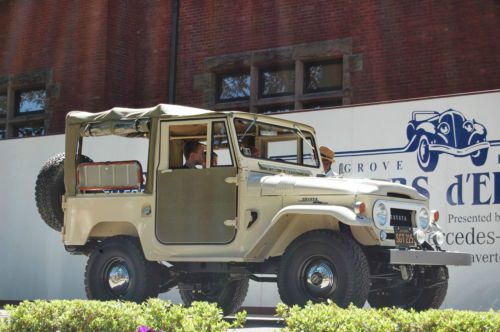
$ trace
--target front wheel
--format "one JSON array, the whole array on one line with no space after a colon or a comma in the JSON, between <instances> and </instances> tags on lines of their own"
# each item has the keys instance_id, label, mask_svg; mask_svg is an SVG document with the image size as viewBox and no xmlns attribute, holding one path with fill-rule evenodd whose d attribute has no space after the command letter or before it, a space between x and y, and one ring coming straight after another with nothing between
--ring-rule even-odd
<instances>
[{"instance_id":1,"label":"front wheel","mask_svg":"<svg viewBox=\"0 0 500 332\"><path fill-rule=\"evenodd\" d=\"M367 298L369 289L369 267L366 257L357 243L351 238L346 235L327 231L312 231L296 239L286 250L282 258L278 275L278 289L282 301L289 305L305 305L308 301L323 302L329 299L341 307L346 307L351 303L359 307L363 306Z\"/></svg>"},{"instance_id":2,"label":"front wheel","mask_svg":"<svg viewBox=\"0 0 500 332\"><path fill-rule=\"evenodd\" d=\"M193 301L205 301L215 303L222 309L225 315L229 315L235 313L241 306L247 295L249 284L249 279L246 275L236 279L231 279L228 274L220 273L202 273L189 275L189 280L178 283L179 291L182 301L186 306L190 306Z\"/></svg>"},{"instance_id":3,"label":"front wheel","mask_svg":"<svg viewBox=\"0 0 500 332\"><path fill-rule=\"evenodd\" d=\"M120 236L110 238L100 243L90 255L87 264L85 274L85 288L88 299L105 300L121 300L141 302L150 297L156 297L159 292L159 284L160 280L155 268L158 263L147 261L144 256L139 242L133 238Z\"/></svg>"},{"instance_id":4,"label":"front wheel","mask_svg":"<svg viewBox=\"0 0 500 332\"><path fill-rule=\"evenodd\" d=\"M446 266L434 266L430 267L426 267L423 274L418 277L420 279L391 288L370 293L368 300L370 306L374 308L389 307L396 307L404 309L413 309L420 311L430 309L438 309L443 302L446 296L448 285L448 271Z\"/></svg>"}]
</instances>

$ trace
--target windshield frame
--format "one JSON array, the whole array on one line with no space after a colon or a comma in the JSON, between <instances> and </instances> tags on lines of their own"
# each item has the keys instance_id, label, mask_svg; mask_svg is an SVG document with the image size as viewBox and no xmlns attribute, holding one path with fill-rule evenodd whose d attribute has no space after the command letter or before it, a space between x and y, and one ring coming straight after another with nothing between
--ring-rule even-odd
<instances>
[{"instance_id":1,"label":"windshield frame","mask_svg":"<svg viewBox=\"0 0 500 332\"><path fill-rule=\"evenodd\" d=\"M321 166L319 159L318 149L315 136L313 132L305 128L301 128L297 125L289 126L282 125L271 122L265 121L265 119L241 117L236 116L232 120L232 124L233 126L237 144L235 151L239 156L241 158L245 158L262 162L269 162L287 166L288 167L304 167L310 169L319 169ZM242 143L241 139L248 136L249 127L258 128L260 124L267 126L271 126L285 129L290 131L302 145L302 161L304 161L304 155L303 150L305 146L312 146L312 157L315 161L315 165L310 165L303 163L295 163L260 157L253 156L243 153L243 149L238 146ZM249 126L245 128L244 132L238 133L236 123L237 120L248 122ZM268 141L280 141L278 136L269 136ZM303 136L310 139L308 142L303 140ZM298 155L300 151L297 151L297 160L299 160ZM260 137L267 137L264 135L260 135Z\"/></svg>"}]
</instances>

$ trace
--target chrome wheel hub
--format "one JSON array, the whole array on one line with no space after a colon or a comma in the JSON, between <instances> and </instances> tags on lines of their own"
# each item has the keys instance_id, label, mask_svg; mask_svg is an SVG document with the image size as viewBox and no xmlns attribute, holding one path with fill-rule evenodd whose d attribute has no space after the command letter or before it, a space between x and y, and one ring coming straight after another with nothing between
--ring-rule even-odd
<instances>
[{"instance_id":1,"label":"chrome wheel hub","mask_svg":"<svg viewBox=\"0 0 500 332\"><path fill-rule=\"evenodd\" d=\"M332 293L336 289L337 283L337 279L335 274L331 266L327 261L323 260L319 260L311 263L306 270L306 286L309 291L316 296L320 297L325 296Z\"/></svg>"},{"instance_id":2,"label":"chrome wheel hub","mask_svg":"<svg viewBox=\"0 0 500 332\"><path fill-rule=\"evenodd\" d=\"M121 295L125 293L129 286L130 280L129 272L127 267L124 262L117 262L111 265L107 276L109 288L114 295Z\"/></svg>"}]
</instances>

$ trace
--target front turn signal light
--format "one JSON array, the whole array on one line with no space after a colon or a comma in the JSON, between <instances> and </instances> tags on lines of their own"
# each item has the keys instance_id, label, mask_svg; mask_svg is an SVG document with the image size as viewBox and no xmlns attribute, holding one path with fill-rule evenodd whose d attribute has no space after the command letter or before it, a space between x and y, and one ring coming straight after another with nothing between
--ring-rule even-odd
<instances>
[{"instance_id":1,"label":"front turn signal light","mask_svg":"<svg viewBox=\"0 0 500 332\"><path fill-rule=\"evenodd\" d=\"M356 201L354 210L357 215L364 215L366 211L366 204L363 202L357 202Z\"/></svg>"},{"instance_id":2,"label":"front turn signal light","mask_svg":"<svg viewBox=\"0 0 500 332\"><path fill-rule=\"evenodd\" d=\"M439 215L439 211L437 210L431 210L431 213L432 221L436 223L438 222L440 216Z\"/></svg>"}]
</instances>

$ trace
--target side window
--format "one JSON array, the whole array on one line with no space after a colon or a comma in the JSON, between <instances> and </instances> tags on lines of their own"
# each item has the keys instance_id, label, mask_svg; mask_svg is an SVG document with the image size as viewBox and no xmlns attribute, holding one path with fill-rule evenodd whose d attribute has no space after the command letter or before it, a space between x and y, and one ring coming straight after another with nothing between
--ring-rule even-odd
<instances>
[{"instance_id":1,"label":"side window","mask_svg":"<svg viewBox=\"0 0 500 332\"><path fill-rule=\"evenodd\" d=\"M226 126L224 122L213 122L212 127L212 146L211 167L216 167L233 166L233 162L231 154L229 141Z\"/></svg>"},{"instance_id":2,"label":"side window","mask_svg":"<svg viewBox=\"0 0 500 332\"><path fill-rule=\"evenodd\" d=\"M207 124L186 124L184 125L171 125L169 128L169 168L172 169L186 168L193 169L200 169L205 167L205 155L207 140Z\"/></svg>"}]
</instances>

